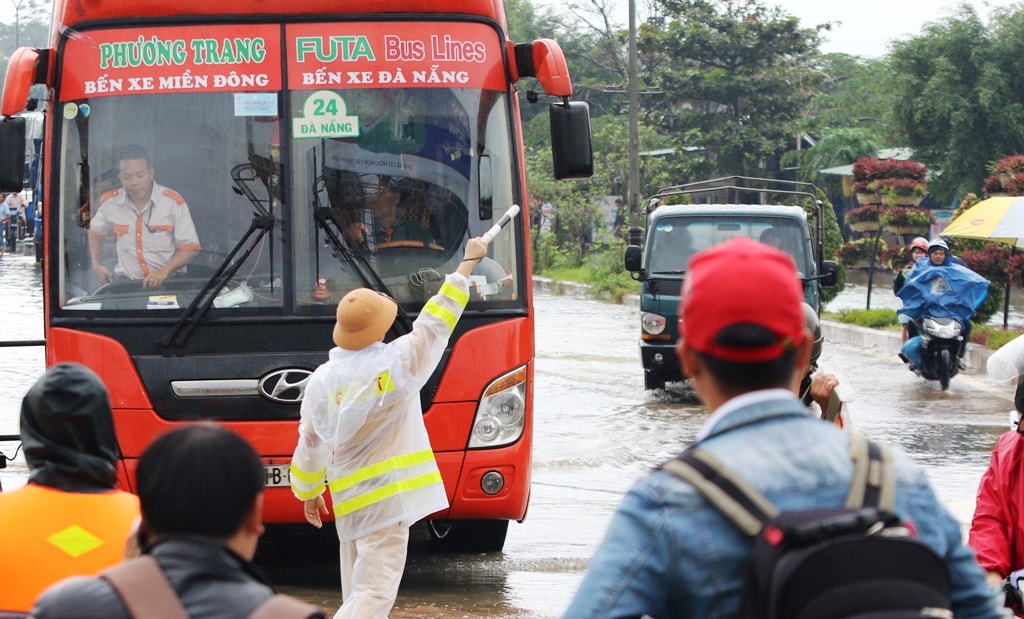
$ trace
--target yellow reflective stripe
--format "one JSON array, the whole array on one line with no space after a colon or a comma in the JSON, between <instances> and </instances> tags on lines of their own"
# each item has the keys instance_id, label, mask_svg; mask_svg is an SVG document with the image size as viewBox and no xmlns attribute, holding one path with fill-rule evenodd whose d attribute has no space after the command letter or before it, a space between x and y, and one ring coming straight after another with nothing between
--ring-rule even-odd
<instances>
[{"instance_id":1,"label":"yellow reflective stripe","mask_svg":"<svg viewBox=\"0 0 1024 619\"><path fill-rule=\"evenodd\" d=\"M457 287L447 282L445 282L439 290L439 293L448 297L458 303L461 307L465 307L469 299L468 293L463 291Z\"/></svg>"},{"instance_id":2,"label":"yellow reflective stripe","mask_svg":"<svg viewBox=\"0 0 1024 619\"><path fill-rule=\"evenodd\" d=\"M324 484L319 484L314 489L306 491L299 489L293 484L291 487L294 495L299 499L304 501L316 498L322 494L324 489Z\"/></svg>"},{"instance_id":3,"label":"yellow reflective stripe","mask_svg":"<svg viewBox=\"0 0 1024 619\"><path fill-rule=\"evenodd\" d=\"M458 317L450 310L432 301L430 301L424 306L423 311L438 318L447 324L449 332L453 331L458 320Z\"/></svg>"},{"instance_id":4,"label":"yellow reflective stripe","mask_svg":"<svg viewBox=\"0 0 1024 619\"><path fill-rule=\"evenodd\" d=\"M394 391L395 387L391 377L390 371L385 370L375 378L374 386L377 397L389 392Z\"/></svg>"},{"instance_id":5,"label":"yellow reflective stripe","mask_svg":"<svg viewBox=\"0 0 1024 619\"><path fill-rule=\"evenodd\" d=\"M337 518L351 513L380 501L384 500L402 492L414 490L431 485L443 482L440 473L436 471L431 472L409 479L396 481L338 504L334 505L334 513Z\"/></svg>"},{"instance_id":6,"label":"yellow reflective stripe","mask_svg":"<svg viewBox=\"0 0 1024 619\"><path fill-rule=\"evenodd\" d=\"M315 472L308 472L300 468L293 462L290 465L289 469L291 477L307 484L312 483L323 482L325 479L327 471L325 468Z\"/></svg>"},{"instance_id":7,"label":"yellow reflective stripe","mask_svg":"<svg viewBox=\"0 0 1024 619\"><path fill-rule=\"evenodd\" d=\"M328 486L332 493L340 492L357 484L391 471L421 464L432 461L434 456L431 449L393 457L358 470L351 474L334 480L330 480Z\"/></svg>"}]
</instances>

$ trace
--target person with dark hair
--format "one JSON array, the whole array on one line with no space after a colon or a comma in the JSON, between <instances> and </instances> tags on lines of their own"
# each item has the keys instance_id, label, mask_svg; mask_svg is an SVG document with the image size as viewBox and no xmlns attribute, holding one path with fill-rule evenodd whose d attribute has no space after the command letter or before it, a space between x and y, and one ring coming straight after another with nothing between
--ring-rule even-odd
<instances>
[{"instance_id":1,"label":"person with dark hair","mask_svg":"<svg viewBox=\"0 0 1024 619\"><path fill-rule=\"evenodd\" d=\"M123 188L109 191L100 196L98 209L91 216L89 224L89 248L93 271L102 286L117 277L141 281L143 288L160 287L166 278L192 261L202 248L186 202L180 194L154 182L155 171L147 151L141 145L128 145L121 152L118 159L118 176ZM114 240L117 252L117 263L112 271L102 262L103 243L108 239Z\"/></svg>"},{"instance_id":2,"label":"person with dark hair","mask_svg":"<svg viewBox=\"0 0 1024 619\"><path fill-rule=\"evenodd\" d=\"M676 351L709 415L694 444L735 473L783 513L801 510L843 508L854 474L850 433L811 417L795 393L814 346L801 307L803 295L794 260L784 253L746 237L736 238L693 255L680 301L680 336ZM745 567L754 539L740 531L690 483L660 467L636 482L620 503L578 589L564 616L572 619L598 617L734 617L739 612ZM924 470L898 449L887 449L896 472L895 513L905 522L912 522L920 540L946 562L952 582L953 607L958 619L1001 616L972 552L960 540L960 527L935 494ZM735 294L736 273L742 274L744 295Z\"/></svg>"},{"instance_id":3,"label":"person with dark hair","mask_svg":"<svg viewBox=\"0 0 1024 619\"><path fill-rule=\"evenodd\" d=\"M138 535L141 556L91 578L70 578L51 587L39 599L30 616L39 619L64 618L100 618L113 619L150 616L161 607L178 605L181 617L247 618L258 612L270 617L323 618L322 610L285 596L276 595L271 585L251 562L264 529L262 522L265 473L259 456L246 440L228 429L207 422L180 427L159 437L148 446L137 463L137 485L142 514Z\"/></svg>"},{"instance_id":4,"label":"person with dark hair","mask_svg":"<svg viewBox=\"0 0 1024 619\"><path fill-rule=\"evenodd\" d=\"M611 232L613 237L620 237L622 228L625 224L625 209L623 201L621 198L616 198L614 202L615 208Z\"/></svg>"},{"instance_id":5,"label":"person with dark hair","mask_svg":"<svg viewBox=\"0 0 1024 619\"><path fill-rule=\"evenodd\" d=\"M409 177L379 175L376 180L376 184L365 189L363 220L352 223L344 232L345 240L350 244L371 252L404 242L414 242L424 246L436 246L434 236L429 229L429 212L424 201L427 184ZM352 210L355 205L347 204L346 209Z\"/></svg>"},{"instance_id":6,"label":"person with dark hair","mask_svg":"<svg viewBox=\"0 0 1024 619\"><path fill-rule=\"evenodd\" d=\"M334 619L386 619L394 604L405 567L410 525L448 506L448 500L423 419L420 391L439 363L453 331L469 299L469 275L487 253L487 242L478 237L468 240L461 263L426 304L414 322L412 331L388 343L384 342L398 312L396 301L377 291L361 287L347 293L338 304L333 339L335 346L307 383L298 426L299 437L290 468L291 489L303 503L306 520L315 528L322 528L322 517L329 513L323 494L329 490L340 548L340 567L343 603Z\"/></svg>"},{"instance_id":7,"label":"person with dark hair","mask_svg":"<svg viewBox=\"0 0 1024 619\"><path fill-rule=\"evenodd\" d=\"M998 586L1013 572L1024 569L1024 486L1024 428L1020 422L1024 412L1024 376L1018 376L1014 399L1015 410L1013 428L1000 436L992 452L990 463L982 476L977 493L976 505L969 531L968 543L976 552L979 563L986 571L991 585Z\"/></svg>"},{"instance_id":8,"label":"person with dark hair","mask_svg":"<svg viewBox=\"0 0 1024 619\"><path fill-rule=\"evenodd\" d=\"M0 544L9 560L0 562L0 616L4 611L27 613L38 595L48 586L68 576L94 574L124 559L125 543L138 520L139 508L136 496L116 489L119 453L107 390L97 375L85 366L67 363L52 366L27 392L21 405L20 434L29 470L28 483L20 489L0 494Z\"/></svg>"}]
</instances>

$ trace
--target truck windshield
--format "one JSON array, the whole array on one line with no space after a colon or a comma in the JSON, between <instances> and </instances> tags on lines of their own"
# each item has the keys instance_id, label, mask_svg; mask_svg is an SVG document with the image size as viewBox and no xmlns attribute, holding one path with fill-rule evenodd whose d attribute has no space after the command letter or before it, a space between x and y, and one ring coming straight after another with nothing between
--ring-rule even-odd
<instances>
[{"instance_id":1,"label":"truck windshield","mask_svg":"<svg viewBox=\"0 0 1024 619\"><path fill-rule=\"evenodd\" d=\"M654 275L681 275L686 272L689 259L694 253L718 244L736 236L745 236L770 244L792 256L802 274L810 272L809 238L798 220L784 217L726 217L693 215L682 217L666 217L659 219L650 232L648 260L648 272Z\"/></svg>"},{"instance_id":2,"label":"truck windshield","mask_svg":"<svg viewBox=\"0 0 1024 619\"><path fill-rule=\"evenodd\" d=\"M449 87L435 83L344 87L352 76L303 72L302 58L284 57L299 45L283 45L282 36L309 39L318 30L307 24L285 36L279 26L242 26L145 28L137 30L92 30L67 39L57 98L61 102L52 195L59 196L59 229L50 237L59 247L58 287L53 307L59 310L106 312L181 310L206 294L213 313L248 311L327 315L345 292L361 285L380 289L416 311L458 265L467 238L484 233L519 198L514 173L510 103L506 92L485 87L502 62L497 33L481 25L436 25L440 32L471 28L479 40L473 65L441 75L425 74L424 80L460 80L468 86ZM515 226L506 227L474 274L470 309L488 304L521 305L525 263ZM365 25L365 32L383 37L404 27L398 23ZM372 77L389 73L385 63Z\"/></svg>"}]
</instances>

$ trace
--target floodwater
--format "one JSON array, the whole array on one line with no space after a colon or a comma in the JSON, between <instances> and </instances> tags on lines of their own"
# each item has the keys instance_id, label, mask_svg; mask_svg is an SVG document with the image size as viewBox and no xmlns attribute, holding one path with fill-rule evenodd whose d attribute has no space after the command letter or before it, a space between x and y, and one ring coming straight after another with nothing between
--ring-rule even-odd
<instances>
[{"instance_id":1,"label":"floodwater","mask_svg":"<svg viewBox=\"0 0 1024 619\"><path fill-rule=\"evenodd\" d=\"M511 524L503 553L434 555L423 541L423 529L415 527L407 569L392 618L403 619L423 617L545 619L559 616L570 600L620 498L637 477L692 442L707 416L703 409L681 390L645 392L638 352L638 319L636 307L540 294L536 297L535 442L531 507L526 521ZM1012 388L976 374L959 374L946 393L910 373L891 352L827 344L822 363L838 375L851 401L852 423L874 438L897 444L927 468L940 497L962 522L970 521L977 484L998 435L1007 428L1007 413L1012 407ZM340 601L334 532L300 528L269 533L256 558L282 590L332 610ZM8 327L7 339L36 339L42 337L40 275L31 257L6 256L0 264L0 286ZM0 433L16 432L20 398L43 368L43 350L0 348L6 372L0 388ZM26 471L20 455L0 477L6 489L23 483ZM857 308L856 287L840 298ZM878 297L892 296L887 284L874 290ZM4 443L0 451L11 454L15 445Z\"/></svg>"}]
</instances>

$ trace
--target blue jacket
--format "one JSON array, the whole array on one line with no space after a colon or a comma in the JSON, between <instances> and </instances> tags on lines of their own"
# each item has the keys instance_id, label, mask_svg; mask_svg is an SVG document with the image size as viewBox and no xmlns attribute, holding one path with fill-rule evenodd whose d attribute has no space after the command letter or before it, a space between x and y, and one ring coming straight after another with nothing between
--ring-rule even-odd
<instances>
[{"instance_id":1,"label":"blue jacket","mask_svg":"<svg viewBox=\"0 0 1024 619\"><path fill-rule=\"evenodd\" d=\"M752 543L687 483L660 469L637 481L621 502L579 588L564 617L569 618L622 618L649 615L657 619L681 618L708 619L734 617L739 609L743 567ZM849 456L848 434L835 426L812 418L797 399L777 391L742 395L749 402L721 417L714 415L698 444L744 478L781 510L843 507L854 467ZM1002 617L972 551L961 542L960 525L939 502L923 470L898 449L893 449L898 479L896 512L918 530L920 539L947 561L952 579L954 611L958 619L993 618Z\"/></svg>"}]
</instances>

